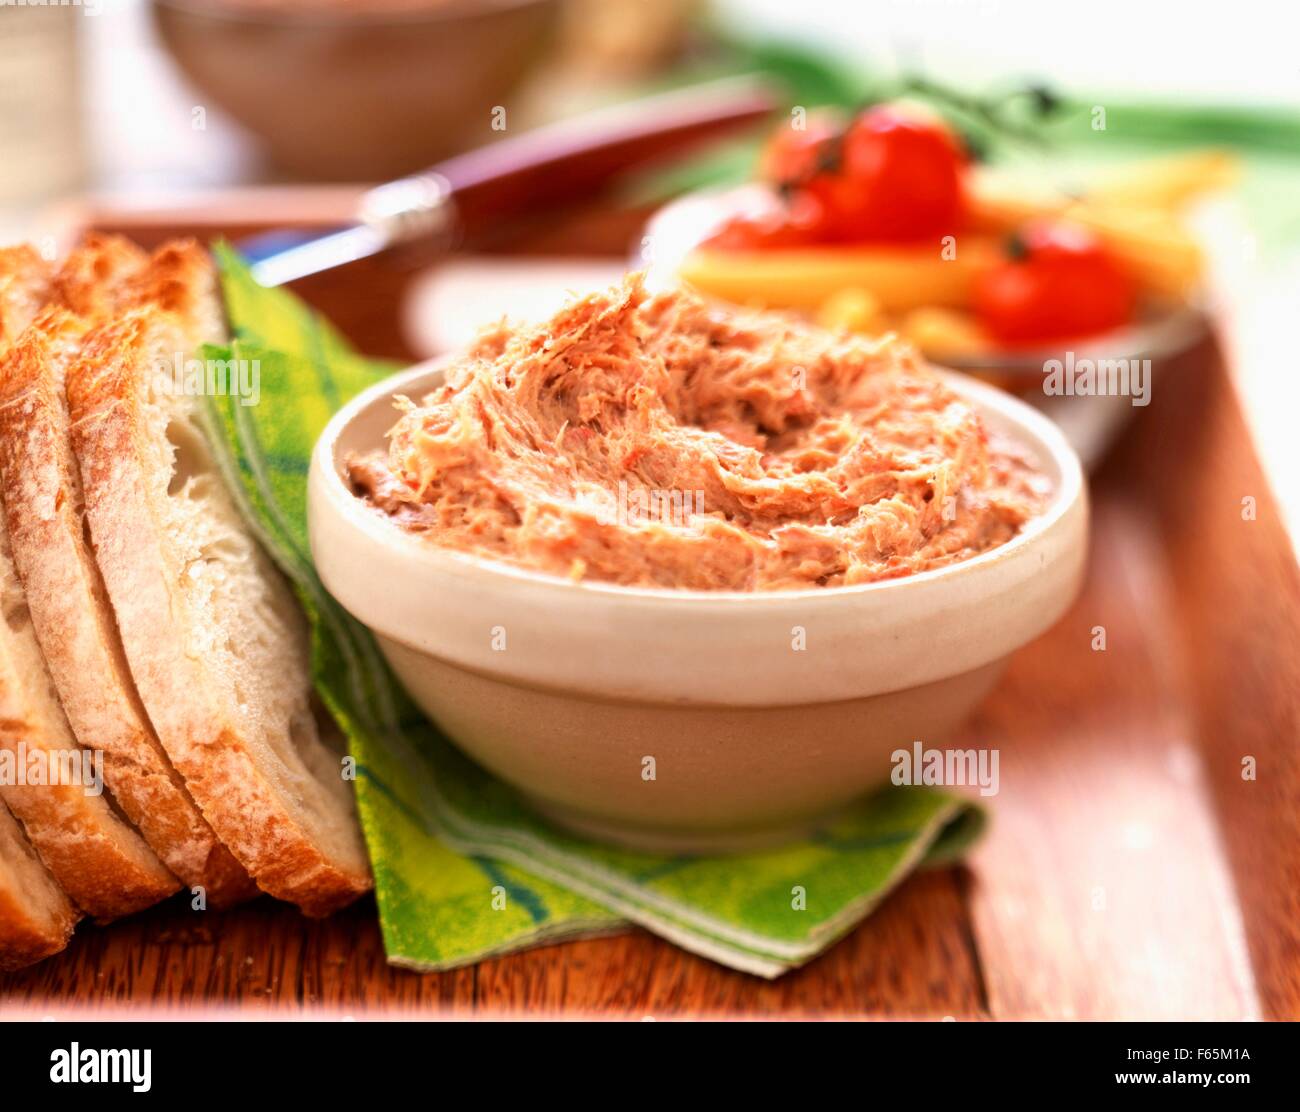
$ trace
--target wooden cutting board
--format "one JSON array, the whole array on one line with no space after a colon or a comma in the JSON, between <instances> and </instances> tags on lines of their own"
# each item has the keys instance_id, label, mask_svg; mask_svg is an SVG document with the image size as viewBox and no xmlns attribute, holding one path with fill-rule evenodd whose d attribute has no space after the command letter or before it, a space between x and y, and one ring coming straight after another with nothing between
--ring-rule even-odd
<instances>
[{"instance_id":1,"label":"wooden cutting board","mask_svg":"<svg viewBox=\"0 0 1300 1112\"><path fill-rule=\"evenodd\" d=\"M0 977L0 1009L59 1016L81 1011L230 1008L260 1012L326 1009L335 1014L684 1016L688 1015L1127 1019L1300 1018L1300 572L1253 448L1219 350L1211 340L1165 369L1161 390L1092 483L1094 525L1089 578L1080 600L1054 629L1015 656L1005 678L967 726L969 743L1001 749L1001 785L988 838L964 866L913 876L850 936L808 966L771 984L726 970L639 931L536 949L449 973L421 975L386 966L373 903L367 901L325 921L311 921L269 900L196 922L184 905L169 905L105 928L82 927L67 952L26 972ZM410 358L397 321L413 262L385 258L305 282L298 288L370 354ZM212 198L198 211L97 212L89 222L154 242L178 231L237 236L308 211L303 223L329 223L350 195L342 191ZM503 251L623 258L644 213L586 212L502 244ZM1255 519L1242 519L1243 498L1255 499Z\"/></svg>"}]
</instances>

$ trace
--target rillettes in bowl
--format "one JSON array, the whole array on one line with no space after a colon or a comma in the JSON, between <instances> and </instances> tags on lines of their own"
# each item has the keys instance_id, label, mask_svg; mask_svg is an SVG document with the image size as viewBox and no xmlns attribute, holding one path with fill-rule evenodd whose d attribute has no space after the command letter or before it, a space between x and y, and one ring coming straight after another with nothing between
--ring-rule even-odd
<instances>
[{"instance_id":1,"label":"rillettes in bowl","mask_svg":"<svg viewBox=\"0 0 1300 1112\"><path fill-rule=\"evenodd\" d=\"M945 376L953 389L976 405L988 427L1018 440L1053 484L1049 503L1011 541L971 559L904 578L851 586L751 593L634 588L558 578L447 550L407 532L355 495L345 474L348 456L380 447L395 418L393 395L421 396L441 382L436 363L400 373L359 395L334 417L314 449L309 482L310 540L323 585L368 628L412 697L465 753L518 790L552 820L592 837L656 851L711 852L777 843L811 828L890 775L892 753L917 741L939 748L996 681L1009 655L1053 625L1075 599L1084 573L1088 516L1086 490L1078 459L1052 422L1014 397L959 374Z\"/></svg>"}]
</instances>

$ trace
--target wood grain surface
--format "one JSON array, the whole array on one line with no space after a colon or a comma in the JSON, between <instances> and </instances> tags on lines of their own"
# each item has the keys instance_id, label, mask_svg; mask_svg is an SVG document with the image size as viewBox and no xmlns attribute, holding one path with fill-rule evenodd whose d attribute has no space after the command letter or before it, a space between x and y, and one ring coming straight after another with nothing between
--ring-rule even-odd
<instances>
[{"instance_id":1,"label":"wood grain surface","mask_svg":"<svg viewBox=\"0 0 1300 1112\"><path fill-rule=\"evenodd\" d=\"M229 913L195 915L180 901L103 929L84 925L66 953L22 973L0 977L0 1011L59 1016L77 1012L236 1009L242 1014L314 1013L376 1015L673 1017L690 1015L1008 1018L1300 1018L1300 573L1254 458L1227 374L1213 345L1207 343L1157 379L1156 395L1092 486L1094 526L1089 578L1080 600L1054 629L1014 657L1005 677L964 731L966 742L1000 750L1000 783L990 834L965 866L911 876L871 918L821 958L773 983L725 970L639 931L531 950L444 974L417 974L386 966L372 902L316 923L268 900ZM384 271L370 281L319 279L309 295L368 350L402 355L390 314L405 278ZM1255 757L1258 779L1242 780L1242 756ZM1256 499L1254 520L1240 516L1245 496ZM1105 650L1094 648L1098 627L1105 630Z\"/></svg>"},{"instance_id":2,"label":"wood grain surface","mask_svg":"<svg viewBox=\"0 0 1300 1112\"><path fill-rule=\"evenodd\" d=\"M1234 883L1264 1015L1300 1019L1300 568L1272 492L1255 456L1236 392L1220 363L1208 360L1194 363L1139 435L1130 439L1111 472L1148 494L1144 505L1159 534L1164 586L1174 603L1171 623L1161 630L1161 649L1181 674L1184 709L1193 725ZM1278 402L1284 406L1294 390L1279 389ZM1246 762L1254 765L1254 775L1244 775Z\"/></svg>"}]
</instances>

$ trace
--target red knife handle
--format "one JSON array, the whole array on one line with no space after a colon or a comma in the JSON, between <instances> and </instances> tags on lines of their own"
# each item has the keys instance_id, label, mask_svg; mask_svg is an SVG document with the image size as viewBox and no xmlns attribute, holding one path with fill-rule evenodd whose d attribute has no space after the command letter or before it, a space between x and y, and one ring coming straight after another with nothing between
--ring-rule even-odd
<instances>
[{"instance_id":1,"label":"red knife handle","mask_svg":"<svg viewBox=\"0 0 1300 1112\"><path fill-rule=\"evenodd\" d=\"M633 168L660 161L702 142L768 118L779 102L770 87L750 79L734 79L684 89L600 111L531 130L449 159L429 171L449 187L459 242L473 244L499 224L521 214L582 201L600 192L610 181Z\"/></svg>"}]
</instances>

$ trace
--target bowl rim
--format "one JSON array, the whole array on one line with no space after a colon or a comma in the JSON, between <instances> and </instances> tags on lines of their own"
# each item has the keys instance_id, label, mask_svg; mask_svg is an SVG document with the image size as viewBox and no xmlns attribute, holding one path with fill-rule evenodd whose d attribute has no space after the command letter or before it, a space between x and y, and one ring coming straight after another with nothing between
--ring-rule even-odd
<instances>
[{"instance_id":1,"label":"bowl rim","mask_svg":"<svg viewBox=\"0 0 1300 1112\"><path fill-rule=\"evenodd\" d=\"M228 3L224 0L150 0L153 7L225 23L306 29L319 27L328 29L369 28L425 23L442 23L455 18L493 16L510 10L531 7L556 7L558 0L448 0L413 10L394 9L388 10L320 7L313 9L272 8Z\"/></svg>"},{"instance_id":2,"label":"bowl rim","mask_svg":"<svg viewBox=\"0 0 1300 1112\"><path fill-rule=\"evenodd\" d=\"M1009 541L970 558L911 575L849 585L762 591L706 590L691 588L644 587L569 578L447 548L409 532L368 506L347 486L337 460L338 444L348 426L364 412L398 394L423 395L457 355L453 352L393 374L359 393L336 412L322 431L312 452L311 469L323 481L317 486L340 517L375 543L395 547L424 570L464 576L471 575L526 587L611 600L640 601L699 608L745 602L745 606L774 608L790 603L826 605L901 591L910 584L931 583L975 574L1014 556L1059 524L1085 493L1082 464L1060 428L1045 415L1014 396L959 372L934 369L957 392L973 401L979 410L991 409L1013 429L1007 435L1039 457L1038 464L1045 471L1055 471L1054 489L1046 506ZM309 499L309 513L315 512L315 499ZM432 377L436 378L415 389L414 385Z\"/></svg>"}]
</instances>

